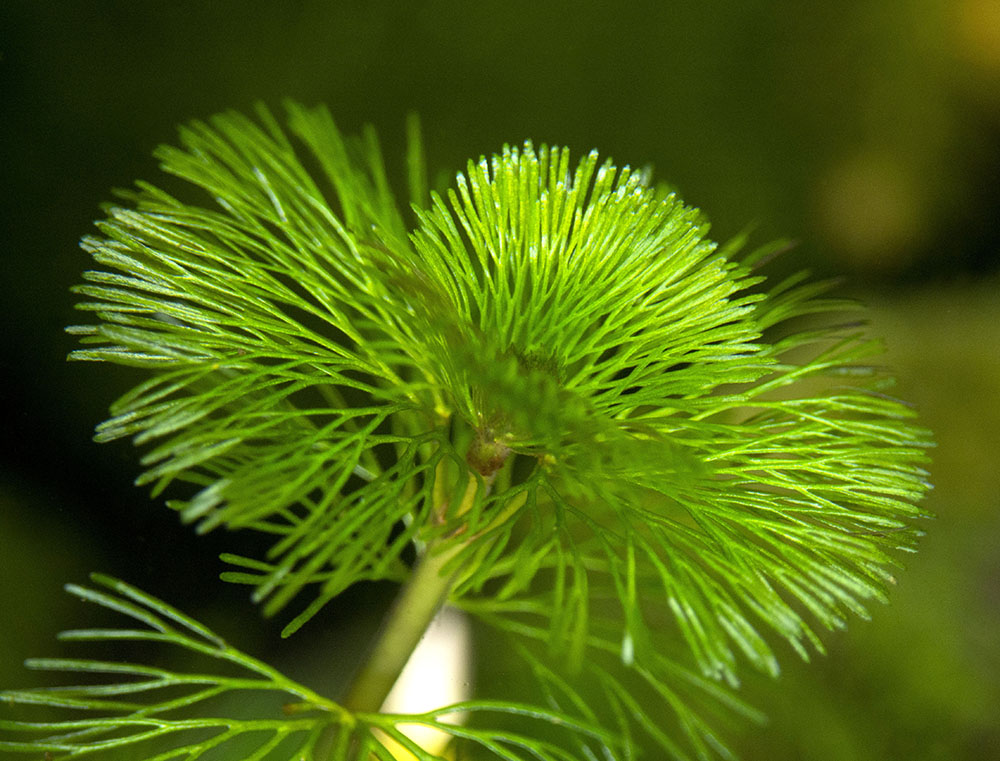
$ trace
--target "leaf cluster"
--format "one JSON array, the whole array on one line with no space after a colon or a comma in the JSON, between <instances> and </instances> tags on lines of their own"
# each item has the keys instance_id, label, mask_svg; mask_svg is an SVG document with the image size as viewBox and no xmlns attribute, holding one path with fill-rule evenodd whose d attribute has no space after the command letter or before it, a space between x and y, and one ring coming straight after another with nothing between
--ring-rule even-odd
<instances>
[{"instance_id":1,"label":"leaf cluster","mask_svg":"<svg viewBox=\"0 0 1000 761\"><path fill-rule=\"evenodd\" d=\"M12 706L46 707L70 712L79 717L47 721L0 720L0 753L45 754L46 759L66 759L87 756L142 758L146 761L187 761L217 759L252 761L319 758L333 748L334 758L344 758L349 748L359 757L395 761L391 741L411 750L419 761L445 761L417 747L406 732L406 726L427 726L452 736L478 758L512 761L567 761L573 757L557 743L482 726L466 727L448 720L456 712L478 716L515 716L526 722L568 729L600 743L615 741L607 731L564 714L512 702L471 701L422 714L353 714L267 665L235 649L209 629L169 605L121 581L95 573L92 587L68 584L66 592L130 619L130 628L70 630L59 635L62 641L78 643L112 643L118 648L137 643L177 649L212 667L203 671L177 671L118 660L39 658L26 662L30 669L60 673L82 681L74 685L0 691L0 702ZM261 715L245 717L247 704ZM260 702L262 694L272 699Z\"/></svg>"},{"instance_id":2,"label":"leaf cluster","mask_svg":"<svg viewBox=\"0 0 1000 761\"><path fill-rule=\"evenodd\" d=\"M341 135L327 111L289 104L287 130L263 107L254 120L233 112L181 129L180 146L157 150L164 170L195 188L183 201L146 182L126 192L83 245L98 265L76 290L95 322L69 329L84 343L73 358L137 366L149 377L116 402L97 439L131 438L144 450L141 483L175 496L169 504L200 530L249 529L274 537L265 558L226 557L236 568L224 578L251 585L266 614L275 614L308 589L310 600L285 629L290 634L343 589L363 579L406 579L409 556L433 546L452 552L453 602L513 637L528 664L548 702L542 720L569 723L584 758L632 757L647 740L672 758L727 756L725 745L692 707L695 693L740 714L752 715L717 683L737 684L740 659L772 675L779 669L771 639L785 640L804 657L823 648L819 634L885 600L897 551L915 548L928 438L906 405L888 395L890 380L870 363L879 350L856 323L834 323L830 315L852 308L799 275L769 286L761 272L781 243L743 254L744 240L717 247L702 216L640 173L590 154L573 164L567 149L527 144L469 164L450 190L426 199L418 138L412 128L409 164L413 230L398 207L373 131L353 140ZM617 725L611 740L576 680L593 683ZM667 732L637 693L669 706L678 728ZM455 729L504 758L487 736ZM537 758L565 757L532 745ZM446 709L418 720L436 726ZM395 738L394 725L366 719ZM560 655L552 667L539 652Z\"/></svg>"}]
</instances>

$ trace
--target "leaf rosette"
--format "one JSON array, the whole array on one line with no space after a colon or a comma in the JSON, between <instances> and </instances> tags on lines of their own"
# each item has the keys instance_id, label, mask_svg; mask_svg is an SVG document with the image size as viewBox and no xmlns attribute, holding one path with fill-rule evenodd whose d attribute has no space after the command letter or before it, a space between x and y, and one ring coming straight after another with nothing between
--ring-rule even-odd
<instances>
[{"instance_id":1,"label":"leaf rosette","mask_svg":"<svg viewBox=\"0 0 1000 761\"><path fill-rule=\"evenodd\" d=\"M928 439L909 407L885 394L889 381L869 364L879 348L856 326L813 317L850 307L799 276L768 286L759 270L782 243L741 255L742 241L716 246L701 215L641 173L589 154L574 165L567 149L527 144L469 164L449 191L426 193L418 141L411 141L412 232L394 197L373 132L344 139L326 110L289 105L287 131L262 107L257 122L233 112L182 129L179 146L158 149L163 170L194 187L186 201L146 183L128 191L84 244L99 266L77 290L96 323L70 329L86 344L73 357L142 367L149 376L116 403L98 439L132 438L145 449L141 482L181 495L169 503L200 529L254 529L275 537L266 558L227 557L240 568L226 577L252 585L270 615L311 587L313 599L288 627L291 632L349 585L368 579L406 579L408 554L432 544L451 548L452 601L501 628L566 654L571 670L599 668L582 657L588 650L612 657L673 706L694 749L719 746L711 732L689 716L673 685L679 677L711 693L713 680L737 681L737 652L761 670L776 673L777 661L764 635L769 629L804 654L821 645L815 627L836 628L886 595L895 551L914 549ZM616 715L645 715L607 671L594 671ZM697 675L662 656L667 619L687 644ZM538 661L534 671L560 709L580 705ZM653 739L674 756L681 750L645 723Z\"/></svg>"}]
</instances>

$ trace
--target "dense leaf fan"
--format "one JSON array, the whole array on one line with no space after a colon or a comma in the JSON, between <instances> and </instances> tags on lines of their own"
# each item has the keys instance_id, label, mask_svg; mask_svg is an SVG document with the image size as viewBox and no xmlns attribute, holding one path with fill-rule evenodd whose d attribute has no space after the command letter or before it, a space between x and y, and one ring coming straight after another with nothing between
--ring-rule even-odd
<instances>
[{"instance_id":1,"label":"dense leaf fan","mask_svg":"<svg viewBox=\"0 0 1000 761\"><path fill-rule=\"evenodd\" d=\"M714 681L737 683L737 653L764 672L778 671L768 630L802 653L821 646L815 627L836 628L887 593L894 551L914 548L927 435L869 362L879 348L850 323L825 327L813 315L851 308L798 276L768 287L759 270L782 243L741 255L742 240L718 248L701 216L639 173L589 154L574 165L567 150L527 144L470 164L445 193L425 194L418 139L411 140L412 233L395 200L374 134L344 139L326 110L288 106L288 133L261 107L257 122L232 112L181 130L181 147L158 150L163 169L194 187L190 198L176 198L148 183L126 192L84 244L99 266L77 290L96 323L72 328L85 345L73 357L138 366L150 376L116 403L98 439L132 438L145 449L141 478L198 528L254 529L275 537L266 558L231 557L230 580L251 584L270 615L310 588L311 601L286 629L295 630L335 595L362 579L409 579L409 554L434 559L444 595L502 630L565 655L557 670L532 666L554 709L588 725L595 716L569 684L585 671L602 690L629 758L633 723L674 758L726 756L726 748L690 710L678 682L746 714ZM628 678L671 707L681 730L665 734L631 696ZM614 743L592 733L580 748L586 758L602 757ZM685 642L696 671L669 657L672 633Z\"/></svg>"}]
</instances>

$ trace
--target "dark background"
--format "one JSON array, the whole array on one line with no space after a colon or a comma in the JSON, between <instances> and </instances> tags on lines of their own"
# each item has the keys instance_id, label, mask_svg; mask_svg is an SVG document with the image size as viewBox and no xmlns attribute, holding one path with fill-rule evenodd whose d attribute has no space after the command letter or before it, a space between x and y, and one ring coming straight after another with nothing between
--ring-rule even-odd
<instances>
[{"instance_id":1,"label":"dark background","mask_svg":"<svg viewBox=\"0 0 1000 761\"><path fill-rule=\"evenodd\" d=\"M58 652L50 636L82 615L60 586L97 568L124 577L216 625L239 644L334 679L341 667L323 644L328 633L373 615L379 590L357 590L291 642L277 643L275 623L260 621L242 590L217 582L219 551L239 548L240 537L196 537L131 483L138 469L130 444L97 446L89 437L114 397L135 379L122 370L64 362L73 342L61 330L74 321L70 289L89 262L76 246L114 187L159 177L150 149L175 137L175 125L228 108L246 110L259 100L277 108L284 97L328 105L346 133L374 123L390 161L402 155L404 115L420 112L431 168L450 173L472 158L526 138L569 145L577 154L595 147L620 163L647 165L708 214L720 239L755 224L757 241L785 235L800 241L793 264L847 277L845 289L872 305L873 330L886 336L903 397L914 400L937 435L931 508L938 514L918 555L908 559L892 604L828 639L831 655L807 667L791 662L778 684L750 681L749 698L773 716L770 726L735 737L746 759L979 759L1000 757L1000 550L1000 479L996 465L1000 406L1000 5L994 0L836 0L805 10L799 0L600 3L492 2L148 2L4 0L0 4L0 263L3 321L0 342L4 418L0 470L0 678L3 684L27 684L19 663L25 656Z\"/></svg>"}]
</instances>

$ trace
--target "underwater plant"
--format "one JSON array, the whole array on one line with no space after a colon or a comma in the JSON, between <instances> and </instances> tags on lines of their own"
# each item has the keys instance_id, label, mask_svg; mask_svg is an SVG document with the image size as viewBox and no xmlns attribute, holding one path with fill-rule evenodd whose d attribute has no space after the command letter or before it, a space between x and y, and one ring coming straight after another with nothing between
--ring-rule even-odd
<instances>
[{"instance_id":1,"label":"underwater plant","mask_svg":"<svg viewBox=\"0 0 1000 761\"><path fill-rule=\"evenodd\" d=\"M828 295L831 286L797 274L770 285L761 273L784 241L746 252L743 238L718 246L702 216L648 176L590 154L574 163L567 149L526 144L470 164L442 194L428 190L418 124L410 121L407 162L410 210L396 202L373 131L345 139L326 109L288 104L286 127L261 106L254 119L231 112L180 129L180 147L158 148L162 169L192 187L184 199L144 182L124 192L83 245L97 265L75 290L92 322L70 328L83 344L71 358L140 367L146 378L115 403L96 440L132 439L143 452L139 479L199 532L223 529L259 532L272 542L263 558L227 554L225 580L250 585L266 616L287 615L289 636L351 585L373 580L399 582L400 590L375 643L341 695L325 696L286 677L172 607L124 582L101 575L69 592L132 620L122 628L69 630L64 641L163 643L202 658L205 670L183 671L124 661L50 658L28 661L29 667L86 676L76 685L4 691L1 702L66 710L55 720L0 719L0 750L49 758L240 759L485 758L523 760L733 757L713 723L729 715L760 716L735 696L740 663L777 675L772 640L786 641L803 657L824 649L819 635L885 599L898 553L916 547L928 436L908 406L886 394L892 380L869 364L880 348L856 322L835 318L855 305ZM383 702L426 629L445 604L497 631L535 685L517 696L484 694L417 715L382 712ZM406 729L428 726L452 738L444 751L422 747ZM273 705L249 699L273 693Z\"/></svg>"}]
</instances>

